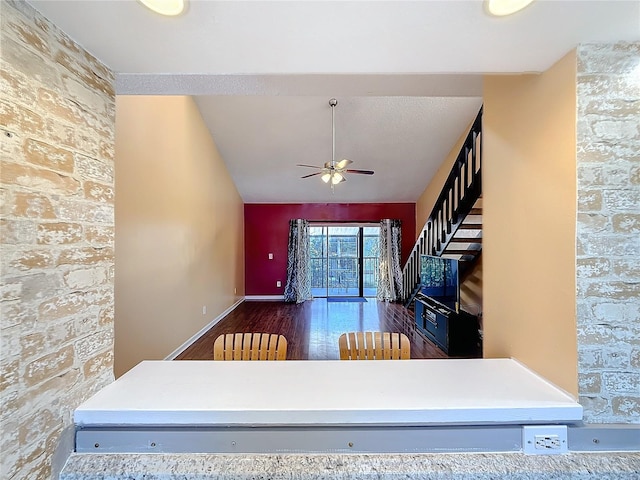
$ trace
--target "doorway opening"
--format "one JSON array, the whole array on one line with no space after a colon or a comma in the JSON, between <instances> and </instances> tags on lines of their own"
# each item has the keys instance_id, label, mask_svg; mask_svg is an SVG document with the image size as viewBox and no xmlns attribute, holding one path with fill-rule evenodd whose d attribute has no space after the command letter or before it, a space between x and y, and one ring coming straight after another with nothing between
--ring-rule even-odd
<instances>
[{"instance_id":1,"label":"doorway opening","mask_svg":"<svg viewBox=\"0 0 640 480\"><path fill-rule=\"evenodd\" d=\"M313 297L375 297L377 293L379 241L379 226L375 224L321 224L317 223L309 226L310 242L311 288Z\"/></svg>"}]
</instances>

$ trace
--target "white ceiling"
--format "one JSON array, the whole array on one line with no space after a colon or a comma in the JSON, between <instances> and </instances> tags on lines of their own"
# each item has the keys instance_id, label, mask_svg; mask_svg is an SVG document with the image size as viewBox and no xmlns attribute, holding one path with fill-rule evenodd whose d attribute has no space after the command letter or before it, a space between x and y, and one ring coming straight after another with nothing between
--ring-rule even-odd
<instances>
[{"instance_id":1,"label":"white ceiling","mask_svg":"<svg viewBox=\"0 0 640 480\"><path fill-rule=\"evenodd\" d=\"M188 11L178 18L166 18L149 12L135 0L29 0L31 4L115 72L118 94L193 94L203 116L245 202L368 202L415 201L463 130L473 120L481 103L483 73L543 72L581 42L640 41L640 1L539 0L512 17L494 18L484 12L482 0L406 1L228 1L190 0ZM336 96L336 157L354 160L353 168L374 169L375 176L349 175L347 183L336 186L334 193L316 177L299 179L312 170L294 166L297 162L320 165L331 159L331 114L328 100Z\"/></svg>"}]
</instances>

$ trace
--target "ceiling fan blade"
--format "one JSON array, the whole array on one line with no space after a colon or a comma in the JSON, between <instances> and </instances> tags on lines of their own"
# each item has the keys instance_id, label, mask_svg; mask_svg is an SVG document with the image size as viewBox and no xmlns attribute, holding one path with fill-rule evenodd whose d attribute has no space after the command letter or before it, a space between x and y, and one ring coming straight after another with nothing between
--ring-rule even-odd
<instances>
[{"instance_id":1,"label":"ceiling fan blade","mask_svg":"<svg viewBox=\"0 0 640 480\"><path fill-rule=\"evenodd\" d=\"M302 179L322 174L322 172L316 172L311 174L309 174L301 177Z\"/></svg>"},{"instance_id":2,"label":"ceiling fan blade","mask_svg":"<svg viewBox=\"0 0 640 480\"><path fill-rule=\"evenodd\" d=\"M370 170L358 170L348 169L344 171L347 173L352 173L369 175L373 175L374 173L374 171Z\"/></svg>"},{"instance_id":3,"label":"ceiling fan blade","mask_svg":"<svg viewBox=\"0 0 640 480\"><path fill-rule=\"evenodd\" d=\"M339 161L335 166L336 169L343 169L345 168L352 163L353 163L353 161L346 159Z\"/></svg>"},{"instance_id":4,"label":"ceiling fan blade","mask_svg":"<svg viewBox=\"0 0 640 480\"><path fill-rule=\"evenodd\" d=\"M322 167L310 165L302 164L298 164L295 166L306 167L319 169L323 168Z\"/></svg>"}]
</instances>

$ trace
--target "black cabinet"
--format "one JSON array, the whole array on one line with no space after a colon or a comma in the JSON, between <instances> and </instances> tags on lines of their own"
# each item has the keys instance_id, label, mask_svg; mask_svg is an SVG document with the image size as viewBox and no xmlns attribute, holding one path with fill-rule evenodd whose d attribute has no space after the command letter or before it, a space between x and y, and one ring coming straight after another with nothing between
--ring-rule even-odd
<instances>
[{"instance_id":1,"label":"black cabinet","mask_svg":"<svg viewBox=\"0 0 640 480\"><path fill-rule=\"evenodd\" d=\"M446 353L450 356L475 357L481 356L479 342L478 321L477 317L461 310L457 312L437 303L424 295L418 294L415 301L415 318L418 329Z\"/></svg>"}]
</instances>

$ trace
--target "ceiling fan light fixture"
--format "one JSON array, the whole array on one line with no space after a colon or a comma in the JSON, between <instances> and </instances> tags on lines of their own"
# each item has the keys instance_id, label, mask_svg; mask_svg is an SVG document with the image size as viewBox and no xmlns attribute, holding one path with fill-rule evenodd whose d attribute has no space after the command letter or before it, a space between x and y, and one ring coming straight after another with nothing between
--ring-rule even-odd
<instances>
[{"instance_id":1,"label":"ceiling fan light fixture","mask_svg":"<svg viewBox=\"0 0 640 480\"><path fill-rule=\"evenodd\" d=\"M176 16L182 14L185 10L186 4L186 0L137 0L142 4L149 9L159 14L166 16Z\"/></svg>"},{"instance_id":2,"label":"ceiling fan light fixture","mask_svg":"<svg viewBox=\"0 0 640 480\"><path fill-rule=\"evenodd\" d=\"M335 185L343 181L344 180L344 176L340 173L338 172L334 172L331 176L331 181L333 185Z\"/></svg>"},{"instance_id":3,"label":"ceiling fan light fixture","mask_svg":"<svg viewBox=\"0 0 640 480\"><path fill-rule=\"evenodd\" d=\"M328 184L332 177L331 173L326 173L321 176L322 181Z\"/></svg>"},{"instance_id":4,"label":"ceiling fan light fixture","mask_svg":"<svg viewBox=\"0 0 640 480\"><path fill-rule=\"evenodd\" d=\"M491 15L498 16L505 16L513 14L523 9L533 2L533 0L486 0L485 5L487 10Z\"/></svg>"}]
</instances>

